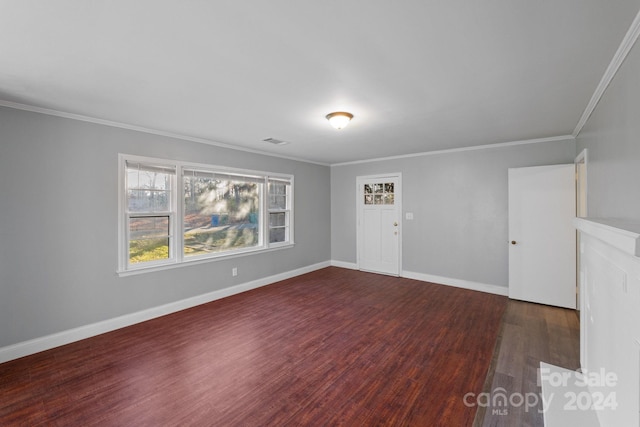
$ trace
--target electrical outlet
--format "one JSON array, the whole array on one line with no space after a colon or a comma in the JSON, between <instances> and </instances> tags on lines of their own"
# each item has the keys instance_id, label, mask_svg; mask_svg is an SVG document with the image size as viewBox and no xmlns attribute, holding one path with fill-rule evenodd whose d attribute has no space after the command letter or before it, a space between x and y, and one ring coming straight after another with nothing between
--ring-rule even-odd
<instances>
[{"instance_id":1,"label":"electrical outlet","mask_svg":"<svg viewBox=\"0 0 640 427\"><path fill-rule=\"evenodd\" d=\"M232 276L234 276L234 277L238 275L238 271L237 267L233 267L235 268L232 268Z\"/></svg>"}]
</instances>

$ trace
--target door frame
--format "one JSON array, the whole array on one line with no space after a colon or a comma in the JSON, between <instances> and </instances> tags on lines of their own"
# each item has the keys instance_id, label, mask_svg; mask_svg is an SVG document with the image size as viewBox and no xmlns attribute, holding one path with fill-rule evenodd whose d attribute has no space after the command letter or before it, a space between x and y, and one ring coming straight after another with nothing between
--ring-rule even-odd
<instances>
[{"instance_id":1,"label":"door frame","mask_svg":"<svg viewBox=\"0 0 640 427\"><path fill-rule=\"evenodd\" d=\"M580 358L581 366L586 366L586 348L588 320L586 317L587 310L586 309L586 292L584 292L585 283L585 279L582 275L582 261L580 232L576 229L576 267L577 309L579 313L580 337ZM577 156L574 161L576 172L576 217L587 217L588 215L588 151L585 147ZM580 164L584 164L583 173L580 173Z\"/></svg>"},{"instance_id":2,"label":"door frame","mask_svg":"<svg viewBox=\"0 0 640 427\"><path fill-rule=\"evenodd\" d=\"M398 237L397 241L398 271L398 277L402 277L403 273L402 266L402 249L403 221L402 198L402 173L392 173L358 176L356 178L356 195L355 199L356 207L356 269L360 271L360 255L362 251L361 212L360 204L364 196L363 181L373 179L379 179L392 178L397 179L398 187L394 192L394 202L398 212Z\"/></svg>"},{"instance_id":3,"label":"door frame","mask_svg":"<svg viewBox=\"0 0 640 427\"><path fill-rule=\"evenodd\" d=\"M578 185L578 181L580 181L581 186L584 190L584 200L581 200L581 196L576 190L576 216L583 217L588 217L588 206L587 202L588 192L588 181L587 177L588 161L588 150L585 148L578 154L574 161L576 168L576 185ZM584 174L579 174L579 165L584 163ZM582 201L584 205L584 212L582 212L582 216L579 215L581 210L579 205Z\"/></svg>"}]
</instances>

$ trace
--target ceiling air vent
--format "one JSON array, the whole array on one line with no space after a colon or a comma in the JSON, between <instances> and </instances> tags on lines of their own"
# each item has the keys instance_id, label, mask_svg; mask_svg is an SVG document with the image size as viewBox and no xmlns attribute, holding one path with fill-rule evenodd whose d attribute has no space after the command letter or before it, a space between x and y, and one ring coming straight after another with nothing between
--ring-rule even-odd
<instances>
[{"instance_id":1,"label":"ceiling air vent","mask_svg":"<svg viewBox=\"0 0 640 427\"><path fill-rule=\"evenodd\" d=\"M276 145L284 145L289 144L289 142L272 138L267 138L262 141Z\"/></svg>"}]
</instances>

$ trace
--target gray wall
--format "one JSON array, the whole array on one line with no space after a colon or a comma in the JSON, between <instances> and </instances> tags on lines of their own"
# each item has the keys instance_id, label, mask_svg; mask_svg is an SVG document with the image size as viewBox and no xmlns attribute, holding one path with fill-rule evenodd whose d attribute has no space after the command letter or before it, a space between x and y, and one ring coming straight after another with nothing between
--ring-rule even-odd
<instances>
[{"instance_id":1,"label":"gray wall","mask_svg":"<svg viewBox=\"0 0 640 427\"><path fill-rule=\"evenodd\" d=\"M577 151L588 148L587 177L587 201L589 217L607 217L638 221L640 218L640 45L636 43L601 99L599 103L577 138Z\"/></svg>"},{"instance_id":2,"label":"gray wall","mask_svg":"<svg viewBox=\"0 0 640 427\"><path fill-rule=\"evenodd\" d=\"M330 260L330 171L328 167L265 156L111 127L0 107L0 347L168 303L313 264ZM126 277L117 277L117 170L118 152L290 174L295 174L295 248L252 255ZM231 269L238 266L239 275L231 278Z\"/></svg>"},{"instance_id":3,"label":"gray wall","mask_svg":"<svg viewBox=\"0 0 640 427\"><path fill-rule=\"evenodd\" d=\"M573 163L575 156L575 141L571 140L441 154L331 167L332 236L331 243L333 260L356 263L356 176L401 172L403 189L403 271L428 274L506 287L508 283L508 229L507 168L567 163ZM414 221L404 220L404 212L414 212Z\"/></svg>"}]
</instances>

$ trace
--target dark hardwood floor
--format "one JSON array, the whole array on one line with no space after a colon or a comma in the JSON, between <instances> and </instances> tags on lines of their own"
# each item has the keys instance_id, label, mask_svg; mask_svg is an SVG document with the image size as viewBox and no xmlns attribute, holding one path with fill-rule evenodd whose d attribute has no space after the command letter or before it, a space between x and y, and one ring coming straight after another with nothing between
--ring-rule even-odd
<instances>
[{"instance_id":1,"label":"dark hardwood floor","mask_svg":"<svg viewBox=\"0 0 640 427\"><path fill-rule=\"evenodd\" d=\"M199 425L233 426L346 425L471 426L477 409L463 404L465 393L481 393L507 301L504 297L416 281L335 268L329 268L0 365L0 426L11 425L116 425L120 426Z\"/></svg>"},{"instance_id":2,"label":"dark hardwood floor","mask_svg":"<svg viewBox=\"0 0 640 427\"><path fill-rule=\"evenodd\" d=\"M575 370L579 367L579 332L577 312L438 285L334 268L330 268L0 365L0 425L246 425L362 425L477 426L543 426L541 404L500 407L464 405L464 396L507 394L540 394L536 373L540 360Z\"/></svg>"},{"instance_id":3,"label":"dark hardwood floor","mask_svg":"<svg viewBox=\"0 0 640 427\"><path fill-rule=\"evenodd\" d=\"M512 426L543 426L540 399L536 405L478 406L463 403L477 404L480 393L488 393L490 403L495 394L538 396L537 370L541 361L573 369L579 368L579 321L575 311L505 299L498 296L415 281L334 268L330 268L0 365L0 425L217 425L222 426L313 425Z\"/></svg>"},{"instance_id":4,"label":"dark hardwood floor","mask_svg":"<svg viewBox=\"0 0 640 427\"><path fill-rule=\"evenodd\" d=\"M544 426L542 408L541 390L538 381L538 371L541 361L576 371L580 367L579 354L579 320L577 311L514 300L510 300L504 315L491 366L483 392L488 394L489 398L481 401L484 406L480 406L473 426L508 426L539 427ZM506 395L510 401L506 406L496 395ZM489 406L484 405L489 401Z\"/></svg>"}]
</instances>

